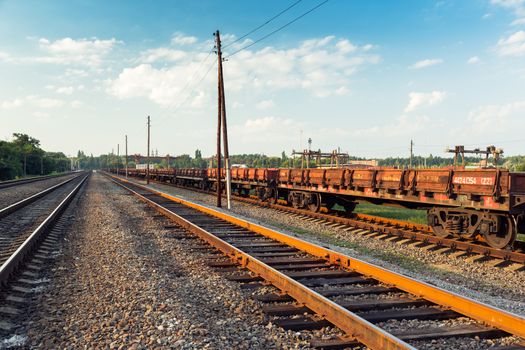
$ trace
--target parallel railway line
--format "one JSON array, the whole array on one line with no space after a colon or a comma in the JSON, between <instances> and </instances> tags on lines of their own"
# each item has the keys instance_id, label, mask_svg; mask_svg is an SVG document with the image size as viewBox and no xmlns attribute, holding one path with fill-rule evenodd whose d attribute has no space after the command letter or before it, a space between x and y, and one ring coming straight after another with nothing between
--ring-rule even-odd
<instances>
[{"instance_id":1,"label":"parallel railway line","mask_svg":"<svg viewBox=\"0 0 525 350\"><path fill-rule=\"evenodd\" d=\"M277 203L273 204L252 198L233 195L233 199L250 204L269 208L290 214L303 219L317 219L328 224L332 224L351 234L358 234L364 236L394 241L406 244L411 244L417 247L436 250L445 253L462 252L472 256L473 260L483 260L489 258L496 259L495 266L505 266L514 263L514 269L522 269L525 264L525 241L515 241L514 250L500 249L493 248L473 241L464 241L436 236L432 234L432 230L429 226L398 220L363 214L352 214L348 216L344 216L338 213L316 213L308 210L294 208ZM192 187L188 187L157 180L149 180L157 183L172 186L207 194L211 194L211 192Z\"/></svg>"},{"instance_id":2,"label":"parallel railway line","mask_svg":"<svg viewBox=\"0 0 525 350\"><path fill-rule=\"evenodd\" d=\"M1 181L0 184L0 189L8 188L16 186L23 185L29 183L41 181L53 178L65 176L69 174L70 173L62 173L60 174L43 176L39 176L15 180Z\"/></svg>"},{"instance_id":3,"label":"parallel railway line","mask_svg":"<svg viewBox=\"0 0 525 350\"><path fill-rule=\"evenodd\" d=\"M524 345L521 338L525 337L525 319L521 317L345 255L201 205L113 176L113 181L129 191L153 208L176 223L173 227L176 236L186 238L190 232L204 242L202 246L219 250L222 254L220 258L213 259L209 264L218 268L231 269L230 279L255 287L262 286L261 282L269 283L281 292L262 295L259 299L267 304L265 312L278 317L276 323L286 329L316 329L329 325L335 325L346 334L343 338L313 342L312 345L326 348L365 345L374 349L412 349L422 344L444 338L470 339L475 337L505 340L498 349L521 349ZM452 325L422 329L403 329L403 320L413 320L424 323L430 320L437 322L455 319L462 321ZM245 269L237 271L237 265Z\"/></svg>"},{"instance_id":4,"label":"parallel railway line","mask_svg":"<svg viewBox=\"0 0 525 350\"><path fill-rule=\"evenodd\" d=\"M5 287L9 282L19 267L26 261L28 256L34 251L43 238L46 231L50 228L78 191L89 175L84 173L67 180L0 210L0 230L2 234L0 238L0 287Z\"/></svg>"}]
</instances>

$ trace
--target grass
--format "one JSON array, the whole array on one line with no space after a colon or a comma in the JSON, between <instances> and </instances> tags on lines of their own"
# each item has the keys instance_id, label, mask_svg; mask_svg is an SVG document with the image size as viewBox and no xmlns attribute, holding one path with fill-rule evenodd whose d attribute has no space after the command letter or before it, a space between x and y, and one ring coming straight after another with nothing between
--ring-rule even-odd
<instances>
[{"instance_id":1,"label":"grass","mask_svg":"<svg viewBox=\"0 0 525 350\"><path fill-rule=\"evenodd\" d=\"M393 207L377 205L366 203L359 203L354 211L356 213L371 215L387 218L403 220L419 224L427 224L427 217L426 210L420 210L408 209Z\"/></svg>"}]
</instances>

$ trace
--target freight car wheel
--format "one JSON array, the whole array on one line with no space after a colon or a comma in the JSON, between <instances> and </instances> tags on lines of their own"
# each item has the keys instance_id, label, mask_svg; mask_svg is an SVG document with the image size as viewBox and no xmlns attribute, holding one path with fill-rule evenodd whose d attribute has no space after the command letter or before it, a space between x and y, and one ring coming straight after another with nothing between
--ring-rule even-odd
<instances>
[{"instance_id":1,"label":"freight car wheel","mask_svg":"<svg viewBox=\"0 0 525 350\"><path fill-rule=\"evenodd\" d=\"M484 238L488 245L494 248L501 249L506 247L510 245L515 241L517 233L516 224L513 218L509 217L508 218L502 219L500 224L500 228L498 232L493 233L487 232L483 234Z\"/></svg>"},{"instance_id":2,"label":"freight car wheel","mask_svg":"<svg viewBox=\"0 0 525 350\"><path fill-rule=\"evenodd\" d=\"M450 236L450 233L445 229L441 226L439 225L437 226L433 226L432 229L435 236L442 238L446 238Z\"/></svg>"},{"instance_id":3,"label":"freight car wheel","mask_svg":"<svg viewBox=\"0 0 525 350\"><path fill-rule=\"evenodd\" d=\"M320 210L321 206L321 201L320 194L316 193L312 193L310 196L310 200L308 206L309 210L313 212L317 212Z\"/></svg>"}]
</instances>

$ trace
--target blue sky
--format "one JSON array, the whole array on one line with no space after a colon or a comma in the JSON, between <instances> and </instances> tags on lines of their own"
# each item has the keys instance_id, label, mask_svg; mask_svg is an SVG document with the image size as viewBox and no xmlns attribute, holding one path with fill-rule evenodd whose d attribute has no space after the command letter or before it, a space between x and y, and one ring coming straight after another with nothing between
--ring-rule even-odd
<instances>
[{"instance_id":1,"label":"blue sky","mask_svg":"<svg viewBox=\"0 0 525 350\"><path fill-rule=\"evenodd\" d=\"M309 136L313 141L312 147L328 151L339 147L353 155L370 157L407 156L410 139L414 139L416 155L443 155L444 147L462 144L479 148L494 143L510 155L525 152L525 0L361 1L331 0L318 9L275 35L231 57L224 65L231 153L260 153L275 155L304 147ZM145 153L145 121L148 114L152 116L152 148L163 154L193 153L199 147L205 156L214 152L216 108L216 56L209 53L213 46L213 31L220 29L225 46L296 1L4 1L0 0L0 138L8 139L13 132L24 132L40 139L44 148L74 154L79 149L95 154L106 153L124 142L124 134L129 136L129 153ZM226 55L277 28L321 2L317 0L303 0L283 15L257 32L225 49Z\"/></svg>"}]
</instances>

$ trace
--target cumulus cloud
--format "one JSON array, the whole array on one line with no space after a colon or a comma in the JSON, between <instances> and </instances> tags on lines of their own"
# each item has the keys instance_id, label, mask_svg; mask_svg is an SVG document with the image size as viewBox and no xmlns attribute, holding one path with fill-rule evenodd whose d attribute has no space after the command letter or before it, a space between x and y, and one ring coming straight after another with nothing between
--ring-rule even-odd
<instances>
[{"instance_id":1,"label":"cumulus cloud","mask_svg":"<svg viewBox=\"0 0 525 350\"><path fill-rule=\"evenodd\" d=\"M41 38L38 42L40 47L47 55L29 59L38 62L45 63L69 65L81 65L93 67L97 67L101 64L103 59L114 47L119 42L114 38L105 40L97 39L73 39L68 37L51 41L46 38Z\"/></svg>"},{"instance_id":2,"label":"cumulus cloud","mask_svg":"<svg viewBox=\"0 0 525 350\"><path fill-rule=\"evenodd\" d=\"M269 99L271 100L263 100L257 103L256 106L257 109L266 109L273 108L275 105L273 101L273 100Z\"/></svg>"},{"instance_id":3,"label":"cumulus cloud","mask_svg":"<svg viewBox=\"0 0 525 350\"><path fill-rule=\"evenodd\" d=\"M352 44L349 40L344 39L339 41L335 45L337 49L343 53L347 53L355 51L357 48L356 46Z\"/></svg>"},{"instance_id":4,"label":"cumulus cloud","mask_svg":"<svg viewBox=\"0 0 525 350\"><path fill-rule=\"evenodd\" d=\"M438 104L444 100L446 96L446 92L442 91L433 91L428 93L420 92L409 92L409 101L404 111L408 113L408 112L412 112L422 107L426 107Z\"/></svg>"},{"instance_id":5,"label":"cumulus cloud","mask_svg":"<svg viewBox=\"0 0 525 350\"><path fill-rule=\"evenodd\" d=\"M143 52L138 60L143 63L152 63L158 61L164 61L173 62L178 61L186 57L187 53L181 50L175 50L167 48L158 48L154 49L150 49Z\"/></svg>"},{"instance_id":6,"label":"cumulus cloud","mask_svg":"<svg viewBox=\"0 0 525 350\"><path fill-rule=\"evenodd\" d=\"M183 33L179 32L176 32L171 40L172 45L181 45L179 46L195 44L198 40L196 37L192 36L188 36Z\"/></svg>"},{"instance_id":7,"label":"cumulus cloud","mask_svg":"<svg viewBox=\"0 0 525 350\"><path fill-rule=\"evenodd\" d=\"M477 56L473 56L471 57L467 60L468 65L469 64L476 64L480 62L481 61L479 57Z\"/></svg>"},{"instance_id":8,"label":"cumulus cloud","mask_svg":"<svg viewBox=\"0 0 525 350\"><path fill-rule=\"evenodd\" d=\"M497 44L496 49L499 55L504 56L521 56L525 54L525 31L518 31L505 38L500 39Z\"/></svg>"},{"instance_id":9,"label":"cumulus cloud","mask_svg":"<svg viewBox=\"0 0 525 350\"><path fill-rule=\"evenodd\" d=\"M345 95L348 91L349 77L364 66L374 64L380 61L380 56L368 52L372 49L366 45L362 47L352 44L345 38L337 40L334 36L305 40L296 47L285 49L279 49L268 47L253 51L248 49L240 52L224 64L224 71L227 78L227 91L232 92L242 92L250 89L254 94L286 89L302 89L319 98L335 95ZM197 55L197 51L185 49L186 55L169 67L157 68L145 62L136 66L123 69L116 79L108 81L107 92L120 98L128 98L145 97L161 105L177 105L185 95L188 77L191 77L190 89L203 100L210 97L210 83L216 79L211 73L203 79L204 73L213 61L213 55L201 64L206 54ZM194 98L190 96L189 101L194 103ZM202 83L198 83L202 78Z\"/></svg>"},{"instance_id":10,"label":"cumulus cloud","mask_svg":"<svg viewBox=\"0 0 525 350\"><path fill-rule=\"evenodd\" d=\"M522 128L524 121L522 116L525 114L525 101L517 101L511 103L496 105L498 104L480 106L470 112L468 118L468 124L472 131L478 133L487 133L498 132L503 133Z\"/></svg>"},{"instance_id":11,"label":"cumulus cloud","mask_svg":"<svg viewBox=\"0 0 525 350\"><path fill-rule=\"evenodd\" d=\"M412 65L408 67L411 69L420 69L425 68L443 63L443 60L441 59L425 59L416 62Z\"/></svg>"}]
</instances>

